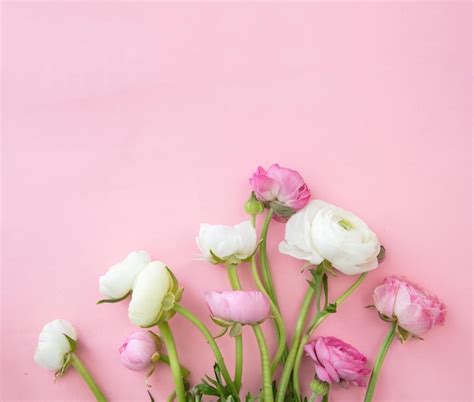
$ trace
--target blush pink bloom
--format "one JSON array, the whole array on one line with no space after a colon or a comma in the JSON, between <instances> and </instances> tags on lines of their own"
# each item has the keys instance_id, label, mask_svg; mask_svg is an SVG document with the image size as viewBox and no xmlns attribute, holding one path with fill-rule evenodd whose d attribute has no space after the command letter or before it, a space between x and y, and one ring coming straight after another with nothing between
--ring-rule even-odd
<instances>
[{"instance_id":1,"label":"blush pink bloom","mask_svg":"<svg viewBox=\"0 0 474 402\"><path fill-rule=\"evenodd\" d=\"M221 292L215 291L211 291L204 294L207 303L212 316L219 319L232 323L248 324L250 325L262 322L270 314L270 306L269 302L264 294L258 291L225 291Z\"/></svg>"},{"instance_id":2,"label":"blush pink bloom","mask_svg":"<svg viewBox=\"0 0 474 402\"><path fill-rule=\"evenodd\" d=\"M276 211L280 205L287 207L294 211L300 210L308 203L311 196L310 191L301 176L298 172L290 169L281 167L277 164L273 164L267 171L260 166L250 179L251 186L256 195L257 199L266 203L276 203Z\"/></svg>"},{"instance_id":3,"label":"blush pink bloom","mask_svg":"<svg viewBox=\"0 0 474 402\"><path fill-rule=\"evenodd\" d=\"M304 348L307 354L315 362L316 375L319 380L331 383L338 383L343 386L353 383L359 386L366 386L365 376L371 372L366 366L367 358L352 346L335 337L328 337L318 337L307 344Z\"/></svg>"},{"instance_id":4,"label":"blush pink bloom","mask_svg":"<svg viewBox=\"0 0 474 402\"><path fill-rule=\"evenodd\" d=\"M151 359L154 353L158 351L158 345L153 335L149 331L143 330L139 330L130 334L125 341L123 345L119 348L120 358L121 362L128 368L132 370L140 370L148 368L152 362Z\"/></svg>"},{"instance_id":5,"label":"blush pink bloom","mask_svg":"<svg viewBox=\"0 0 474 402\"><path fill-rule=\"evenodd\" d=\"M382 284L375 289L373 296L375 306L379 313L389 318L396 318L400 327L415 335L420 335L428 331L437 325L443 325L445 320L446 312L446 307L436 296L431 294L415 284L403 278L394 276L386 277Z\"/></svg>"}]
</instances>

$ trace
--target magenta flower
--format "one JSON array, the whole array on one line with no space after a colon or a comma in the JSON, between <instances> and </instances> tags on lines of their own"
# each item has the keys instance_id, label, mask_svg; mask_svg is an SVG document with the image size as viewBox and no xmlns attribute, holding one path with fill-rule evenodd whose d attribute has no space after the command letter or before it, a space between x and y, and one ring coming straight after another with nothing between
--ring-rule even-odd
<instances>
[{"instance_id":1,"label":"magenta flower","mask_svg":"<svg viewBox=\"0 0 474 402\"><path fill-rule=\"evenodd\" d=\"M359 386L366 386L365 376L371 372L366 366L367 358L352 346L335 337L329 337L318 337L307 344L304 348L307 354L315 362L316 376L321 380L330 383L338 383L343 386L353 383Z\"/></svg>"},{"instance_id":2,"label":"magenta flower","mask_svg":"<svg viewBox=\"0 0 474 402\"><path fill-rule=\"evenodd\" d=\"M143 330L139 330L130 334L125 341L123 345L119 348L120 358L121 362L128 368L132 370L141 370L149 367L152 362L152 357L158 350L159 346L158 337L153 335L149 331Z\"/></svg>"},{"instance_id":3,"label":"magenta flower","mask_svg":"<svg viewBox=\"0 0 474 402\"><path fill-rule=\"evenodd\" d=\"M270 312L270 306L269 302L264 294L258 291L225 291L221 292L215 291L211 291L204 294L206 300L212 317L230 323L236 323L252 325L264 321Z\"/></svg>"},{"instance_id":4,"label":"magenta flower","mask_svg":"<svg viewBox=\"0 0 474 402\"><path fill-rule=\"evenodd\" d=\"M303 208L308 202L311 196L310 191L301 176L298 172L290 169L281 167L277 164L273 164L267 171L260 166L249 180L252 188L256 195L257 199L265 203L265 205L273 208L277 216L281 218L287 218L297 211Z\"/></svg>"},{"instance_id":5,"label":"magenta flower","mask_svg":"<svg viewBox=\"0 0 474 402\"><path fill-rule=\"evenodd\" d=\"M436 326L444 324L446 315L446 307L436 296L431 294L415 284L403 278L394 276L386 277L382 284L375 289L373 295L375 306L381 315L389 319L396 319L400 327L412 334L417 335L421 335Z\"/></svg>"}]
</instances>

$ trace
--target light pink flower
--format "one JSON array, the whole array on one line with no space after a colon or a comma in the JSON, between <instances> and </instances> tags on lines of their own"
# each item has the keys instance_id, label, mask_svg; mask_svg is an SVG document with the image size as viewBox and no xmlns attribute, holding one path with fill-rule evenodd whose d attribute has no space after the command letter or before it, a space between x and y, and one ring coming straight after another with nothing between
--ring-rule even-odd
<instances>
[{"instance_id":1,"label":"light pink flower","mask_svg":"<svg viewBox=\"0 0 474 402\"><path fill-rule=\"evenodd\" d=\"M344 386L350 383L353 383L359 386L366 386L365 376L371 372L366 366L367 358L352 346L335 337L330 336L328 337L318 337L307 344L304 348L307 354L315 363L316 374L318 379L331 383L339 383Z\"/></svg>"},{"instance_id":2,"label":"light pink flower","mask_svg":"<svg viewBox=\"0 0 474 402\"><path fill-rule=\"evenodd\" d=\"M285 206L294 212L299 210L307 204L311 196L310 191L301 176L298 172L290 169L281 167L277 164L273 164L267 171L260 166L250 179L250 183L252 188L255 193L257 198L265 203L273 204L272 206L277 213L285 211ZM291 211L286 211L280 216L287 218L291 215ZM279 211L280 208L284 211Z\"/></svg>"},{"instance_id":3,"label":"light pink flower","mask_svg":"<svg viewBox=\"0 0 474 402\"><path fill-rule=\"evenodd\" d=\"M211 291L204 294L207 303L212 316L219 319L232 323L249 324L251 325L262 322L270 313L270 306L269 302L264 294L258 291L225 291L221 292L215 291Z\"/></svg>"},{"instance_id":4,"label":"light pink flower","mask_svg":"<svg viewBox=\"0 0 474 402\"><path fill-rule=\"evenodd\" d=\"M158 347L157 342L153 335L149 331L143 330L139 330L130 334L125 341L123 345L119 348L120 358L121 362L128 368L132 370L141 370L149 367L152 362L151 359L154 353L158 351Z\"/></svg>"},{"instance_id":5,"label":"light pink flower","mask_svg":"<svg viewBox=\"0 0 474 402\"><path fill-rule=\"evenodd\" d=\"M446 307L438 298L414 284L403 278L394 276L386 277L382 284L375 289L373 295L375 306L380 313L389 318L396 318L400 327L415 335L421 335L437 325L443 325L445 320L446 312Z\"/></svg>"}]
</instances>

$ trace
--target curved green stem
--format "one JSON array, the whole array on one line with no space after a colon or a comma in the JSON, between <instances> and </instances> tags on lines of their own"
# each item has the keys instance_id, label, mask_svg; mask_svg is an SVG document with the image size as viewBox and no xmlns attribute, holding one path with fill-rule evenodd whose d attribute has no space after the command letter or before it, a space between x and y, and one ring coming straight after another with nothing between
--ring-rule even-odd
<instances>
[{"instance_id":1,"label":"curved green stem","mask_svg":"<svg viewBox=\"0 0 474 402\"><path fill-rule=\"evenodd\" d=\"M295 391L299 396L299 382L298 382L301 363L302 358L304 353L304 347L309 340L311 336L320 324L331 314L324 310L322 311L318 311L317 313L313 318L309 325L309 328L301 340L297 350L293 371L293 383ZM338 306L352 294L360 285L363 281L367 275L367 273L362 273L354 282L335 302L336 306Z\"/></svg>"},{"instance_id":2,"label":"curved green stem","mask_svg":"<svg viewBox=\"0 0 474 402\"><path fill-rule=\"evenodd\" d=\"M170 326L167 322L163 322L158 325L162 338L164 342L169 355L168 354L171 369L175 385L176 397L179 402L186 402L186 394L184 386L182 374L175 343Z\"/></svg>"},{"instance_id":3,"label":"curved green stem","mask_svg":"<svg viewBox=\"0 0 474 402\"><path fill-rule=\"evenodd\" d=\"M364 402L371 402L374 394L378 378L385 358L389 348L396 334L397 323L398 322L394 321L381 347L373 368L367 388L364 400Z\"/></svg>"},{"instance_id":4,"label":"curved green stem","mask_svg":"<svg viewBox=\"0 0 474 402\"><path fill-rule=\"evenodd\" d=\"M252 327L255 334L260 352L261 361L262 379L263 401L266 402L274 402L272 384L272 374L270 366L268 347L262 330L260 326L258 325Z\"/></svg>"},{"instance_id":5,"label":"curved green stem","mask_svg":"<svg viewBox=\"0 0 474 402\"><path fill-rule=\"evenodd\" d=\"M276 328L278 345L277 350L273 358L272 363L272 373L274 373L285 351L286 347L286 331L285 327L280 311L269 296L260 278L257 267L255 257L252 257L251 262L251 270L255 281L258 288L262 293L266 295L270 303L272 313Z\"/></svg>"},{"instance_id":6,"label":"curved green stem","mask_svg":"<svg viewBox=\"0 0 474 402\"><path fill-rule=\"evenodd\" d=\"M271 299L278 309L279 307L274 288L272 276L270 270L267 253L267 237L269 226L273 216L274 211L270 208L268 212L262 225L261 234L260 240L261 242L259 250L260 261L262 269L263 278L267 292Z\"/></svg>"},{"instance_id":7,"label":"curved green stem","mask_svg":"<svg viewBox=\"0 0 474 402\"><path fill-rule=\"evenodd\" d=\"M241 385L242 376L243 368L243 344L242 335L238 335L240 336L235 337L235 365L234 382L238 390L240 391ZM240 281L237 272L236 265L232 264L227 264L227 271L230 283L233 290L240 290L242 289Z\"/></svg>"},{"instance_id":8,"label":"curved green stem","mask_svg":"<svg viewBox=\"0 0 474 402\"><path fill-rule=\"evenodd\" d=\"M230 388L232 392L237 397L239 394L226 366L221 352L213 336L209 330L201 320L190 311L186 309L186 308L179 304L175 304L174 310L190 321L199 329L206 339L211 348L213 352L218 366L223 376L226 383Z\"/></svg>"},{"instance_id":9,"label":"curved green stem","mask_svg":"<svg viewBox=\"0 0 474 402\"><path fill-rule=\"evenodd\" d=\"M72 365L78 372L90 389L98 402L106 402L107 400L105 396L85 366L75 353L70 353L70 360Z\"/></svg>"},{"instance_id":10,"label":"curved green stem","mask_svg":"<svg viewBox=\"0 0 474 402\"><path fill-rule=\"evenodd\" d=\"M278 391L276 397L276 402L284 402L286 390L289 382L296 356L307 315L310 307L315 295L315 290L309 285L300 311L296 326L288 356L283 369L280 380Z\"/></svg>"}]
</instances>

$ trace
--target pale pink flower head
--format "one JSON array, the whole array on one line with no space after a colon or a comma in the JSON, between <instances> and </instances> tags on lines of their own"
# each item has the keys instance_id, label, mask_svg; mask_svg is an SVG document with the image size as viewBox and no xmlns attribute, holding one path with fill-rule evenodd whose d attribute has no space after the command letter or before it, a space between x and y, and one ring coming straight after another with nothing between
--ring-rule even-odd
<instances>
[{"instance_id":1,"label":"pale pink flower head","mask_svg":"<svg viewBox=\"0 0 474 402\"><path fill-rule=\"evenodd\" d=\"M157 335L153 335L150 331L142 330L137 330L129 335L122 346L119 348L120 358L121 362L128 368L132 370L140 370L148 368L152 362L152 356L158 351L159 345L159 339Z\"/></svg>"},{"instance_id":2,"label":"pale pink flower head","mask_svg":"<svg viewBox=\"0 0 474 402\"><path fill-rule=\"evenodd\" d=\"M418 336L428 331L438 325L444 325L446 314L446 307L436 296L428 292L417 285L401 277L391 276L384 279L383 283L374 290L373 298L375 306L381 315L388 319L396 319L399 326L410 333Z\"/></svg>"},{"instance_id":3,"label":"pale pink flower head","mask_svg":"<svg viewBox=\"0 0 474 402\"><path fill-rule=\"evenodd\" d=\"M273 164L267 171L260 166L250 179L251 186L256 195L257 199L265 203L266 206L274 209L277 218L286 219L295 212L303 208L309 202L311 195L310 191L300 174L296 171L286 168L281 167L277 164Z\"/></svg>"},{"instance_id":4,"label":"pale pink flower head","mask_svg":"<svg viewBox=\"0 0 474 402\"><path fill-rule=\"evenodd\" d=\"M268 300L262 292L256 291L211 291L203 294L206 300L212 317L230 323L236 323L252 325L257 324L265 320L270 312L270 305Z\"/></svg>"},{"instance_id":5,"label":"pale pink flower head","mask_svg":"<svg viewBox=\"0 0 474 402\"><path fill-rule=\"evenodd\" d=\"M343 386L346 386L351 383L361 386L366 386L365 376L371 372L366 366L367 362L367 358L350 344L348 344L337 338L332 336L326 337L321 337L316 338L305 345L304 349L308 356L315 362L316 375L319 380L331 383L337 383Z\"/></svg>"}]
</instances>

